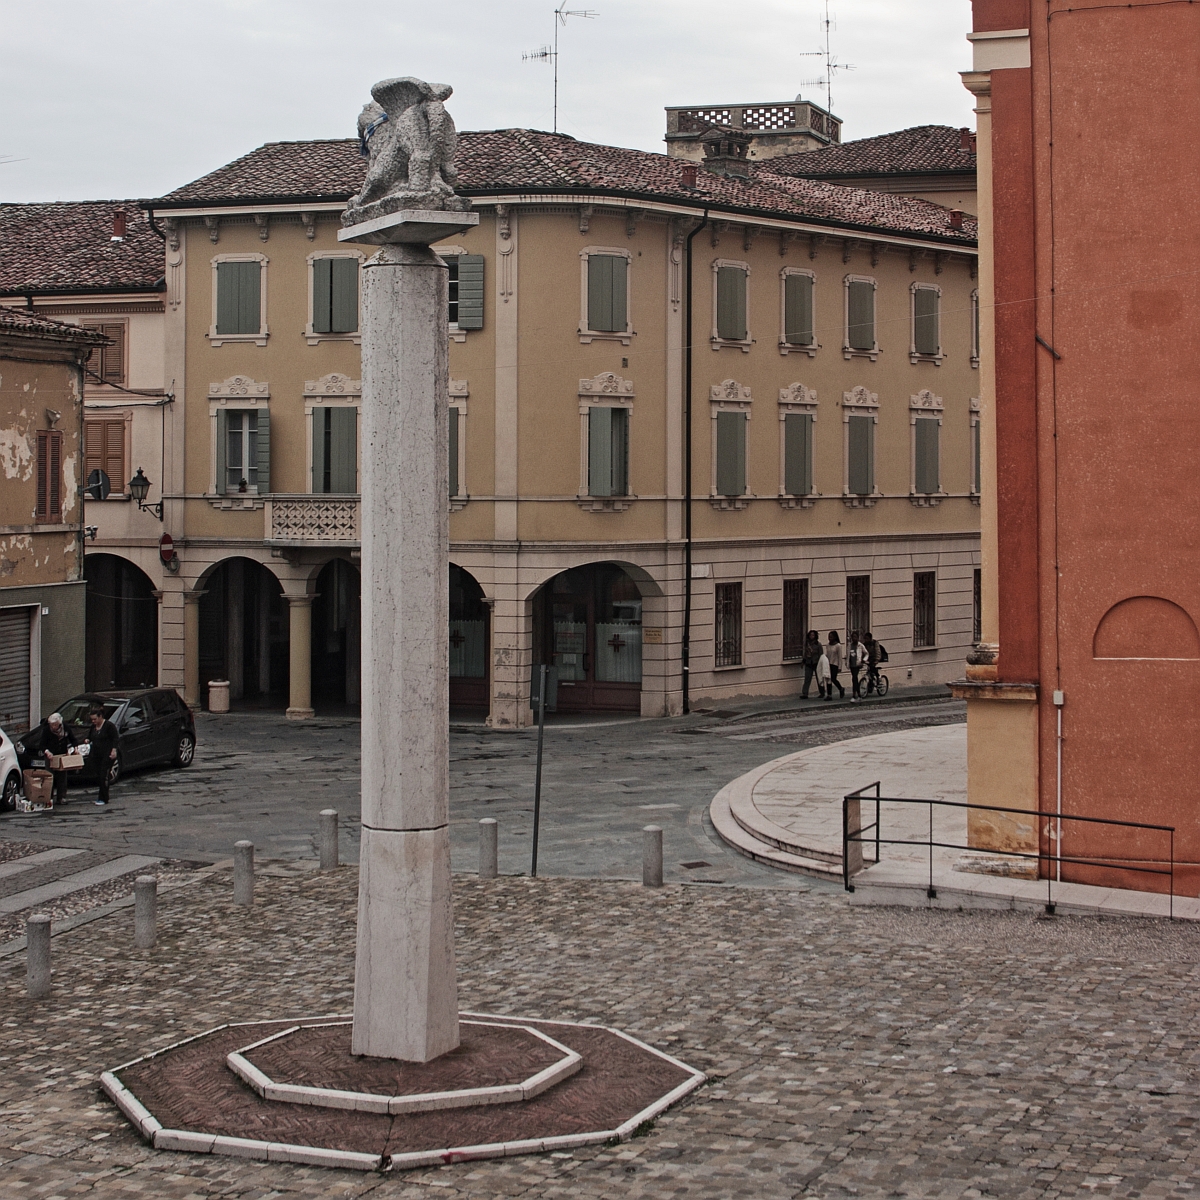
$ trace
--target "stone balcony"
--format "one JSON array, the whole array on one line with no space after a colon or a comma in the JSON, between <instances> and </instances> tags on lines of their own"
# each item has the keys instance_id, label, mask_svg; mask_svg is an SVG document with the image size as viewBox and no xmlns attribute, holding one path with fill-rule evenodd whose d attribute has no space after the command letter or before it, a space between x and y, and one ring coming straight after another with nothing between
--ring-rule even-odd
<instances>
[{"instance_id":1,"label":"stone balcony","mask_svg":"<svg viewBox=\"0 0 1200 1200\"><path fill-rule=\"evenodd\" d=\"M286 547L325 546L360 546L360 497L356 495L273 494L265 498L264 509L265 540L268 545Z\"/></svg>"}]
</instances>

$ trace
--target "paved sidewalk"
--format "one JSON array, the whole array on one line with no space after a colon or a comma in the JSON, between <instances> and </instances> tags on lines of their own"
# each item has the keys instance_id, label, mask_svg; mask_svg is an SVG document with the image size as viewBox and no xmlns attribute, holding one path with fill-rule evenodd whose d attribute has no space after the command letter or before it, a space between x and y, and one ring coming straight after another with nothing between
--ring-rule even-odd
<instances>
[{"instance_id":1,"label":"paved sidewalk","mask_svg":"<svg viewBox=\"0 0 1200 1200\"><path fill-rule=\"evenodd\" d=\"M26 1002L21 958L0 959L0 1196L106 1200L306 1200L530 1197L792 1200L797 1197L1193 1197L1200 1167L1195 1131L1200 1072L1193 1031L1200 1016L1200 929L1176 923L853 908L842 894L686 885L654 890L607 880L454 879L460 1003L464 1009L611 1023L707 1071L712 1082L626 1145L451 1166L389 1177L150 1150L98 1090L99 1071L223 1022L344 1011L351 997L356 870L346 867L326 875L301 871L260 879L253 910L234 908L228 870L162 896L159 946L137 951L128 910L56 938L53 995L35 1006Z\"/></svg>"}]
</instances>

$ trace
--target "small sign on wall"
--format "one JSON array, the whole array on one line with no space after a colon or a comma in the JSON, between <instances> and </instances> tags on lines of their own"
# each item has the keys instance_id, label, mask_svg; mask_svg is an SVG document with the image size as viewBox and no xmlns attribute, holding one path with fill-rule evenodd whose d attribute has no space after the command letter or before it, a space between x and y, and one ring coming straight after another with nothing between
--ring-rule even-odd
<instances>
[{"instance_id":1,"label":"small sign on wall","mask_svg":"<svg viewBox=\"0 0 1200 1200\"><path fill-rule=\"evenodd\" d=\"M651 628L643 627L642 632L642 641L644 645L659 645L663 643L663 630L660 628Z\"/></svg>"}]
</instances>

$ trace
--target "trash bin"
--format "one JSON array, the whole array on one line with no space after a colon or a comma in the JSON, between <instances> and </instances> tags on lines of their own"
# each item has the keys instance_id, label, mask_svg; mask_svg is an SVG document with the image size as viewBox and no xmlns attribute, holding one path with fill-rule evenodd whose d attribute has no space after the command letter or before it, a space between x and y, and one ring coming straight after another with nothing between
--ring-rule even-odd
<instances>
[{"instance_id":1,"label":"trash bin","mask_svg":"<svg viewBox=\"0 0 1200 1200\"><path fill-rule=\"evenodd\" d=\"M228 713L230 708L230 684L228 680L215 680L208 683L208 708L211 713Z\"/></svg>"}]
</instances>

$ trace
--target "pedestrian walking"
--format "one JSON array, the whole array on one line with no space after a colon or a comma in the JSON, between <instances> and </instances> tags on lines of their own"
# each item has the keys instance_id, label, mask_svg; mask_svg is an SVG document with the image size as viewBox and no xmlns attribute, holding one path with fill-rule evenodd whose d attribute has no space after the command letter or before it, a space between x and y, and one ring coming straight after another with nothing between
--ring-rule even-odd
<instances>
[{"instance_id":1,"label":"pedestrian walking","mask_svg":"<svg viewBox=\"0 0 1200 1200\"><path fill-rule=\"evenodd\" d=\"M50 756L57 756L72 753L77 747L76 739L70 729L64 725L62 715L56 712L49 715L42 723L40 743L42 753L48 761ZM52 804L65 804L67 792L67 772L63 770L53 770L53 781Z\"/></svg>"},{"instance_id":2,"label":"pedestrian walking","mask_svg":"<svg viewBox=\"0 0 1200 1200\"><path fill-rule=\"evenodd\" d=\"M866 685L865 694L869 695L876 689L879 657L879 646L870 631L869 631L863 634L863 643L867 652L867 658Z\"/></svg>"},{"instance_id":3,"label":"pedestrian walking","mask_svg":"<svg viewBox=\"0 0 1200 1200\"><path fill-rule=\"evenodd\" d=\"M868 656L866 648L860 638L859 632L855 630L850 633L847 649L847 661L852 680L852 704L861 701L860 680L860 675L866 667Z\"/></svg>"},{"instance_id":4,"label":"pedestrian walking","mask_svg":"<svg viewBox=\"0 0 1200 1200\"><path fill-rule=\"evenodd\" d=\"M839 675L844 663L843 656L843 649L838 632L831 629L828 634L828 642L825 652L829 665L830 676L826 691L826 699L832 699L832 689L836 686L839 692L839 699L845 699L845 691L839 680Z\"/></svg>"},{"instance_id":5,"label":"pedestrian walking","mask_svg":"<svg viewBox=\"0 0 1200 1200\"><path fill-rule=\"evenodd\" d=\"M830 700L832 691L830 662L823 646L817 667L817 678L819 695L822 700Z\"/></svg>"},{"instance_id":6,"label":"pedestrian walking","mask_svg":"<svg viewBox=\"0 0 1200 1200\"><path fill-rule=\"evenodd\" d=\"M801 695L803 699L809 698L809 691L813 677L816 673L818 664L822 654L822 649L818 632L811 629L806 635L802 656L804 671L804 678Z\"/></svg>"},{"instance_id":7,"label":"pedestrian walking","mask_svg":"<svg viewBox=\"0 0 1200 1200\"><path fill-rule=\"evenodd\" d=\"M102 708L96 707L90 712L91 730L88 740L90 744L90 755L96 763L99 774L99 788L98 797L94 803L99 806L107 806L109 798L109 781L111 765L117 758L118 733L112 722L106 718Z\"/></svg>"}]
</instances>

